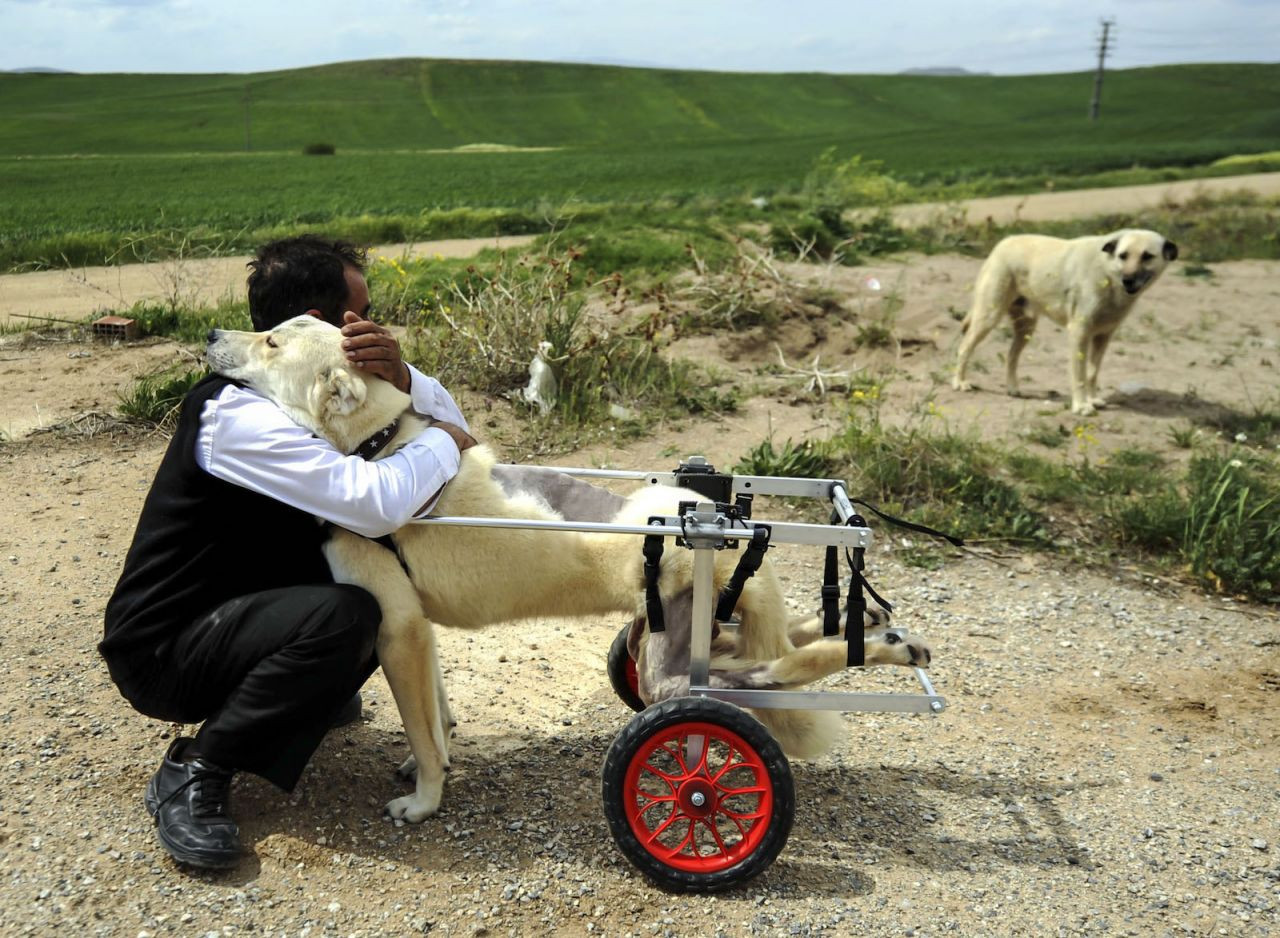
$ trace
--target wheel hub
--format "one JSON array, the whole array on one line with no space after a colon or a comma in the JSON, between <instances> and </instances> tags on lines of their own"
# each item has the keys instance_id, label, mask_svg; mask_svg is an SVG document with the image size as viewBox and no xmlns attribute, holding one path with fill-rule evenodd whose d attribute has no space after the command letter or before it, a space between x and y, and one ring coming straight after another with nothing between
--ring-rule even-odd
<instances>
[{"instance_id":1,"label":"wheel hub","mask_svg":"<svg viewBox=\"0 0 1280 938\"><path fill-rule=\"evenodd\" d=\"M677 796L678 803L682 812L687 816L695 818L704 818L710 816L716 810L716 796L714 788L707 779L695 778L684 781L680 786Z\"/></svg>"}]
</instances>

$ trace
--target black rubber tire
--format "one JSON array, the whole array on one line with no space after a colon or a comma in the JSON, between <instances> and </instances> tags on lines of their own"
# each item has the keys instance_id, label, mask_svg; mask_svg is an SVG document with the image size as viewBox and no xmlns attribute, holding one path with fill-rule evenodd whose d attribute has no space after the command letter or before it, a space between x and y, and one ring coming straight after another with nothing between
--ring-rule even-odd
<instances>
[{"instance_id":1,"label":"black rubber tire","mask_svg":"<svg viewBox=\"0 0 1280 938\"><path fill-rule=\"evenodd\" d=\"M795 819L794 785L790 766L777 743L760 722L739 707L711 698L689 696L665 700L638 713L613 741L602 768L602 792L605 816L616 844L629 861L652 883L671 892L710 893L728 889L751 880L769 867L785 845ZM704 737L703 757L692 771L683 763L687 750L681 742L671 749L661 744L686 734ZM700 794L713 809L689 807L688 801ZM635 828L642 827L654 849L641 842ZM684 777L673 785L671 778L683 771ZM663 763L659 767L649 764L654 757ZM726 769L736 753L740 761ZM642 784L659 792L640 790ZM699 843L711 853L700 852Z\"/></svg>"},{"instance_id":2,"label":"black rubber tire","mask_svg":"<svg viewBox=\"0 0 1280 938\"><path fill-rule=\"evenodd\" d=\"M638 712L643 711L646 706L637 691L635 663L628 652L627 643L630 627L625 625L614 639L608 652L607 667L610 684L619 698L632 710Z\"/></svg>"}]
</instances>

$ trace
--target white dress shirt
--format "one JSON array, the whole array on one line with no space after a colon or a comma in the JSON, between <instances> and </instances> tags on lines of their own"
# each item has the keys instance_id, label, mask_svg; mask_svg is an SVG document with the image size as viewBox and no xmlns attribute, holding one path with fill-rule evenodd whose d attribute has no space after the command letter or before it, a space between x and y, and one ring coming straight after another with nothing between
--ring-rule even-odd
<instances>
[{"instance_id":1,"label":"white dress shirt","mask_svg":"<svg viewBox=\"0 0 1280 938\"><path fill-rule=\"evenodd\" d=\"M277 405L251 389L229 385L203 405L195 452L198 465L210 474L272 498L367 537L378 537L391 533L415 517L425 516L432 506L427 504L458 471L461 456L452 438L443 429L429 428L394 454L376 461L345 455L294 422ZM412 407L419 412L470 430L456 403L439 382L410 367Z\"/></svg>"}]
</instances>

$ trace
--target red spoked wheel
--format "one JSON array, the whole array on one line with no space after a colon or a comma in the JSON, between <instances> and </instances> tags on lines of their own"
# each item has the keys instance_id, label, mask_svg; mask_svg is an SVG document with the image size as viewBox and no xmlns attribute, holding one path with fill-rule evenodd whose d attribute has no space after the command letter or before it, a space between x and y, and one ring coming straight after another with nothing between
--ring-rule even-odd
<instances>
[{"instance_id":1,"label":"red spoked wheel","mask_svg":"<svg viewBox=\"0 0 1280 938\"><path fill-rule=\"evenodd\" d=\"M614 839L625 856L648 878L662 888L684 892L714 892L748 881L769 867L787 841L794 818L794 787L789 764L775 740L756 719L733 705L712 698L685 697L666 700L637 714L612 743L603 767L604 810Z\"/></svg>"},{"instance_id":2,"label":"red spoked wheel","mask_svg":"<svg viewBox=\"0 0 1280 938\"><path fill-rule=\"evenodd\" d=\"M638 712L645 709L645 705L638 692L638 679L636 665L629 652L627 646L630 627L625 625L616 636L610 648L607 661L607 669L611 685L619 698L634 711Z\"/></svg>"}]
</instances>

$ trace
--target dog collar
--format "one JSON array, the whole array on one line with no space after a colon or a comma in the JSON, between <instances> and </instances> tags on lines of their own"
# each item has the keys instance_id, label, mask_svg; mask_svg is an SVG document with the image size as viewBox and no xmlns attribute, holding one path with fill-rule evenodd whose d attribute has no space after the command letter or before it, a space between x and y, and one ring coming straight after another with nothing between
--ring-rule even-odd
<instances>
[{"instance_id":1,"label":"dog collar","mask_svg":"<svg viewBox=\"0 0 1280 938\"><path fill-rule=\"evenodd\" d=\"M354 451L354 455L358 455L367 460L372 460L391 441L399 427L400 420L398 418L362 442Z\"/></svg>"}]
</instances>

